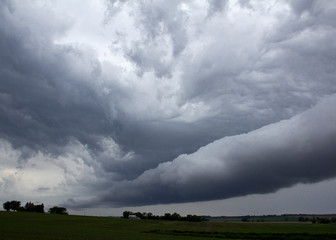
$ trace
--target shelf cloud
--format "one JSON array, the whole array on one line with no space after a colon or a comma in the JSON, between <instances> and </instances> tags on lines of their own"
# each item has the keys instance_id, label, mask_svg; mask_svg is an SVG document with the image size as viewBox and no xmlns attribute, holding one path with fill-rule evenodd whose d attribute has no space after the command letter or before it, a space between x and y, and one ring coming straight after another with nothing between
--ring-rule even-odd
<instances>
[{"instance_id":1,"label":"shelf cloud","mask_svg":"<svg viewBox=\"0 0 336 240\"><path fill-rule=\"evenodd\" d=\"M203 147L191 154L184 154L169 162L162 163L156 168L146 171L135 180L118 183L110 189L109 193L104 195L102 200L113 204L131 206L164 203L175 203L222 199L259 193L270 193L285 187L289 187L299 183L313 183L332 178L336 176L335 156L336 152L334 144L336 140L336 112L334 108L336 101L336 95L323 100L312 108L288 120L281 121L244 134L226 137L215 141Z\"/></svg>"}]
</instances>

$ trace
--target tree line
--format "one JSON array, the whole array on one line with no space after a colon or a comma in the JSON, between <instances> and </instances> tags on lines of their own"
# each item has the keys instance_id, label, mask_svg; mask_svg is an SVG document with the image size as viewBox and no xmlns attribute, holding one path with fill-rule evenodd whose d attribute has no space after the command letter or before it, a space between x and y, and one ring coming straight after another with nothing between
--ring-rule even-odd
<instances>
[{"instance_id":1,"label":"tree line","mask_svg":"<svg viewBox=\"0 0 336 240\"><path fill-rule=\"evenodd\" d=\"M134 213L130 211L124 211L123 214L123 218L128 218L133 217L140 219L159 220L178 221L182 221L197 222L206 221L208 220L201 216L193 215L181 216L181 215L177 213L169 214L171 213L166 213L162 216L157 215L153 215L153 214L149 212L150 213L143 212L145 213L138 212Z\"/></svg>"},{"instance_id":2,"label":"tree line","mask_svg":"<svg viewBox=\"0 0 336 240\"><path fill-rule=\"evenodd\" d=\"M315 216L311 218L307 217L300 216L298 219L299 222L310 222L310 220L313 224L317 223L326 224L332 223L336 223L336 219L335 217L329 218L315 217Z\"/></svg>"},{"instance_id":3,"label":"tree line","mask_svg":"<svg viewBox=\"0 0 336 240\"><path fill-rule=\"evenodd\" d=\"M19 201L13 200L11 201L7 201L4 203L3 204L3 208L7 211L11 211L26 212L45 213L44 208L44 204L35 204L31 202L28 202L24 205L26 206L21 206L21 202ZM67 209L63 207L53 206L55 207L49 208L48 213L53 214L64 214L68 215Z\"/></svg>"}]
</instances>

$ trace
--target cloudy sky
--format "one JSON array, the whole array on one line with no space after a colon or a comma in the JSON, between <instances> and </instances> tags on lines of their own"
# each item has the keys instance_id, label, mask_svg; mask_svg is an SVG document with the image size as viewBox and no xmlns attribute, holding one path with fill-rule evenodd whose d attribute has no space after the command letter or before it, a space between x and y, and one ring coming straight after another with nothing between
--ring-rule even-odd
<instances>
[{"instance_id":1,"label":"cloudy sky","mask_svg":"<svg viewBox=\"0 0 336 240\"><path fill-rule=\"evenodd\" d=\"M0 202L15 199L23 201L44 202L46 206L59 205L66 206L71 213L99 215L121 215L123 210L148 211L159 214L166 212L219 215L303 213L336 213L336 207L336 1L322 0L255 0L138 0L78 0L32 1L4 0L0 5Z\"/></svg>"}]
</instances>

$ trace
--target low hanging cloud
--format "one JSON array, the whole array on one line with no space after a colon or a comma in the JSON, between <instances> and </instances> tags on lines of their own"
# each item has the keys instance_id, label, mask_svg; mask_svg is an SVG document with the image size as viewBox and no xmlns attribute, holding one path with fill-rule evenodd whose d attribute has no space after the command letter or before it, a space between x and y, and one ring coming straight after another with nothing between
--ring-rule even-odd
<instances>
[{"instance_id":1,"label":"low hanging cloud","mask_svg":"<svg viewBox=\"0 0 336 240\"><path fill-rule=\"evenodd\" d=\"M258 193L268 193L300 183L312 183L331 178L336 176L335 146L336 138L336 112L334 108L336 103L336 94L323 100L309 110L290 119L266 126L257 130L244 134L224 138L204 146L194 153L181 155L172 161L160 164L157 168L146 171L136 179L115 184L106 195L102 198L103 202L111 203L117 206L134 206L167 203L178 203L199 201L221 199Z\"/></svg>"}]
</instances>

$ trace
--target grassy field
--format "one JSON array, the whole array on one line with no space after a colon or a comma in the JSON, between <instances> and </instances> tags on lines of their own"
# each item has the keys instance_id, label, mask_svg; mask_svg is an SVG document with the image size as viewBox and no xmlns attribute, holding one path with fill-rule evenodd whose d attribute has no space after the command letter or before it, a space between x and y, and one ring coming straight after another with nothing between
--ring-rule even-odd
<instances>
[{"instance_id":1,"label":"grassy field","mask_svg":"<svg viewBox=\"0 0 336 240\"><path fill-rule=\"evenodd\" d=\"M242 218L247 218L249 222L270 222L295 223L299 222L299 217L306 218L305 222L311 222L312 218L327 218L331 219L332 218L336 218L336 214L324 215L301 215L297 214L299 215L289 215L263 216L250 216L230 217L212 217L211 216L210 221L220 221L225 222L223 221L234 222L242 222Z\"/></svg>"},{"instance_id":2,"label":"grassy field","mask_svg":"<svg viewBox=\"0 0 336 240\"><path fill-rule=\"evenodd\" d=\"M270 239L274 240L281 239L315 239L336 240L336 224L315 224L307 223L303 224L295 223L249 223L227 222L202 222L198 223L182 222L175 222L147 220L134 220L100 217L52 215L46 214L15 212L0 212L0 240L13 239L77 239L144 239L148 240L155 239L191 239L262 239Z\"/></svg>"}]
</instances>

